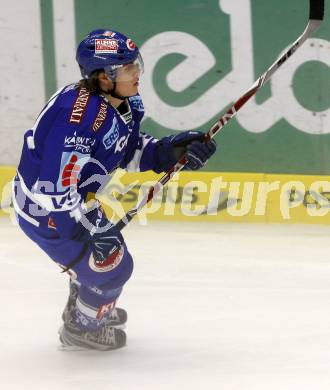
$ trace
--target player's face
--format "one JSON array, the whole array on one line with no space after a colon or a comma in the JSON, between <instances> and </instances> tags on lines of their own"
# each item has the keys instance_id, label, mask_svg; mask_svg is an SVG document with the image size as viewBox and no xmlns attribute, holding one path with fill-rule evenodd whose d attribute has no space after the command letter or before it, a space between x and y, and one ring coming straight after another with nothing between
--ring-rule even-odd
<instances>
[{"instance_id":1,"label":"player's face","mask_svg":"<svg viewBox=\"0 0 330 390\"><path fill-rule=\"evenodd\" d=\"M141 74L141 70L138 64L132 64L128 64L117 70L116 82L117 84L116 88L118 93L124 96L133 96L138 93L139 79Z\"/></svg>"}]
</instances>

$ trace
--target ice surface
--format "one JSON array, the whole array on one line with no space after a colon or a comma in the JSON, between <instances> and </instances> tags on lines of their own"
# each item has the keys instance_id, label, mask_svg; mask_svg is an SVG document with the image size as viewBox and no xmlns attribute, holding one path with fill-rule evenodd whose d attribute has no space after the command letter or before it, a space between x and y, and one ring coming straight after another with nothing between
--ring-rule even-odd
<instances>
[{"instance_id":1,"label":"ice surface","mask_svg":"<svg viewBox=\"0 0 330 390\"><path fill-rule=\"evenodd\" d=\"M101 390L170 390L174 389L199 390L217 389L226 390L322 390L330 387L330 227L322 226L174 223L151 222L146 228L133 223L124 234L135 261L135 271L120 300L120 306L125 307L129 315L127 328L128 344L124 349L111 352L63 352L58 350L57 330L61 324L60 316L67 297L67 278L43 253L6 219L0 220L0 308L0 389Z\"/></svg>"}]
</instances>

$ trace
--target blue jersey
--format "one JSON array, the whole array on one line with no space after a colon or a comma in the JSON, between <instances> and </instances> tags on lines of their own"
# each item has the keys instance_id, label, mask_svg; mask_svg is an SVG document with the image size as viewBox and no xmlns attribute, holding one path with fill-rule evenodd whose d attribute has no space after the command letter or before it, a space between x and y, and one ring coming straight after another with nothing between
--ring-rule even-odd
<instances>
[{"instance_id":1,"label":"blue jersey","mask_svg":"<svg viewBox=\"0 0 330 390\"><path fill-rule=\"evenodd\" d=\"M56 234L72 239L84 228L79 224L81 210L89 192L97 192L107 181L108 173L120 167L130 171L143 171L156 169L157 163L157 144L158 140L139 131L140 123L144 114L143 104L139 95L127 98L117 110L102 95L91 93L83 87L73 84L62 89L53 95L39 115L33 128L27 131L24 137L23 149L14 184L14 207L19 216L37 227L56 230Z\"/></svg>"}]
</instances>

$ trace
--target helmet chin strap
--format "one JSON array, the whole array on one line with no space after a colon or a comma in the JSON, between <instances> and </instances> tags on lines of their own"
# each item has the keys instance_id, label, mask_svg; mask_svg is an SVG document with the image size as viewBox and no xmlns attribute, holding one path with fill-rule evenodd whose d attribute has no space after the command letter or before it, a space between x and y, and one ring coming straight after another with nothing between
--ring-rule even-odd
<instances>
[{"instance_id":1,"label":"helmet chin strap","mask_svg":"<svg viewBox=\"0 0 330 390\"><path fill-rule=\"evenodd\" d=\"M116 81L113 81L113 88L111 89L106 90L108 91L103 90L101 91L105 93L106 94L108 94L115 98L119 99L124 101L127 97L128 96L123 96L119 94L116 92L116 88L117 84Z\"/></svg>"}]
</instances>

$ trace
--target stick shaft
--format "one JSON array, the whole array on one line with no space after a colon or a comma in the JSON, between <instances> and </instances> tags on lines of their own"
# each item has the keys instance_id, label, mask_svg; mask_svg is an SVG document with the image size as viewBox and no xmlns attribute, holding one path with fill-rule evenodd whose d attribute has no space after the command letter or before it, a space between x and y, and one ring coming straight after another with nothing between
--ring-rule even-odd
<instances>
[{"instance_id":1,"label":"stick shaft","mask_svg":"<svg viewBox=\"0 0 330 390\"><path fill-rule=\"evenodd\" d=\"M215 136L257 92L272 76L295 52L312 34L320 25L322 21L324 13L324 0L310 0L310 15L311 17L304 31L294 43L268 68L266 72L259 77L249 90L234 103L218 120L208 131L205 135L205 140L206 142ZM119 221L116 225L119 230L122 230L146 204L152 200L162 189L167 183L173 177L184 168L188 161L186 156L184 155L155 185L150 188L147 195Z\"/></svg>"}]
</instances>

